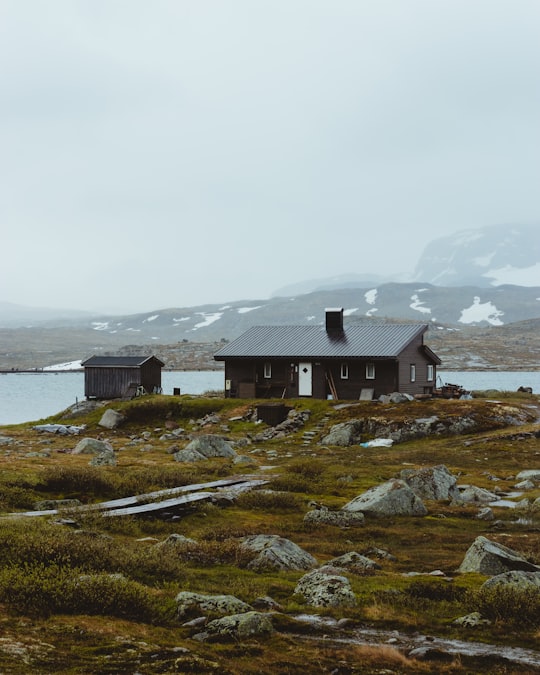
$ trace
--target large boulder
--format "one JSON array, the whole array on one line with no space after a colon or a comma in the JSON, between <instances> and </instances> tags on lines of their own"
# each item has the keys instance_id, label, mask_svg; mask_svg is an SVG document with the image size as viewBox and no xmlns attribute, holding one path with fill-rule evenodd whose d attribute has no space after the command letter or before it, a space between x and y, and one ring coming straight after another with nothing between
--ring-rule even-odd
<instances>
[{"instance_id":1,"label":"large boulder","mask_svg":"<svg viewBox=\"0 0 540 675\"><path fill-rule=\"evenodd\" d=\"M122 414L112 409L107 409L102 416L98 424L102 427L109 429L114 429L121 425L125 418Z\"/></svg>"},{"instance_id":2,"label":"large boulder","mask_svg":"<svg viewBox=\"0 0 540 675\"><path fill-rule=\"evenodd\" d=\"M329 433L321 439L321 444L328 445L347 446L360 443L364 425L362 420L352 420L332 426Z\"/></svg>"},{"instance_id":3,"label":"large boulder","mask_svg":"<svg viewBox=\"0 0 540 675\"><path fill-rule=\"evenodd\" d=\"M530 470L524 470L518 473L515 480L529 480L533 481L540 482L540 469L532 469Z\"/></svg>"},{"instance_id":4,"label":"large boulder","mask_svg":"<svg viewBox=\"0 0 540 675\"><path fill-rule=\"evenodd\" d=\"M404 480L394 479L374 487L352 500L342 507L344 511L360 511L367 515L378 516L427 516L427 510L422 501L408 485Z\"/></svg>"},{"instance_id":5,"label":"large boulder","mask_svg":"<svg viewBox=\"0 0 540 675\"><path fill-rule=\"evenodd\" d=\"M236 454L231 445L227 440L220 436L209 434L199 436L191 441L184 449L186 451L194 451L206 458L213 458L217 457L232 458L236 456Z\"/></svg>"},{"instance_id":6,"label":"large boulder","mask_svg":"<svg viewBox=\"0 0 540 675\"><path fill-rule=\"evenodd\" d=\"M487 490L486 489L471 485L458 486L458 493L453 500L453 504L488 504L497 500L498 498L496 494Z\"/></svg>"},{"instance_id":7,"label":"large boulder","mask_svg":"<svg viewBox=\"0 0 540 675\"><path fill-rule=\"evenodd\" d=\"M174 453L173 457L175 461L180 462L193 463L201 461L205 461L207 458L199 452L193 449L186 448Z\"/></svg>"},{"instance_id":8,"label":"large boulder","mask_svg":"<svg viewBox=\"0 0 540 675\"><path fill-rule=\"evenodd\" d=\"M460 495L457 486L457 479L448 470L444 465L439 465L432 467L427 467L416 470L412 469L406 469L402 470L399 477L409 485L416 495L423 499L432 500L451 500L456 498Z\"/></svg>"},{"instance_id":9,"label":"large boulder","mask_svg":"<svg viewBox=\"0 0 540 675\"><path fill-rule=\"evenodd\" d=\"M79 441L73 450L71 454L94 454L98 455L104 453L113 452L113 448L108 442L88 437L85 437Z\"/></svg>"},{"instance_id":10,"label":"large boulder","mask_svg":"<svg viewBox=\"0 0 540 675\"><path fill-rule=\"evenodd\" d=\"M337 607L352 606L356 605L356 598L347 578L331 568L322 568L319 570L315 570L303 576L299 581L295 589L295 594L301 595L309 605L320 607Z\"/></svg>"},{"instance_id":11,"label":"large boulder","mask_svg":"<svg viewBox=\"0 0 540 675\"><path fill-rule=\"evenodd\" d=\"M268 614L255 611L249 611L212 620L206 625L204 633L197 634L193 638L203 641L208 639L243 640L250 638L270 635L273 631L273 627L271 619Z\"/></svg>"},{"instance_id":12,"label":"large boulder","mask_svg":"<svg viewBox=\"0 0 540 675\"><path fill-rule=\"evenodd\" d=\"M465 557L458 569L460 573L474 572L492 576L498 575L513 570L520 570L530 572L540 571L540 567L529 562L518 553L510 548L496 542L491 541L482 536L478 536L475 540L466 553Z\"/></svg>"},{"instance_id":13,"label":"large boulder","mask_svg":"<svg viewBox=\"0 0 540 675\"><path fill-rule=\"evenodd\" d=\"M195 593L193 592L183 591L177 594L175 600L177 607L177 615L179 619L189 618L204 615L208 613L225 615L230 614L249 611L253 608L246 603L231 595L215 595Z\"/></svg>"},{"instance_id":14,"label":"large boulder","mask_svg":"<svg viewBox=\"0 0 540 675\"><path fill-rule=\"evenodd\" d=\"M531 572L520 570L514 570L493 576L483 584L481 588L505 587L509 587L520 590L531 590L536 593L540 588L540 571Z\"/></svg>"},{"instance_id":15,"label":"large boulder","mask_svg":"<svg viewBox=\"0 0 540 675\"><path fill-rule=\"evenodd\" d=\"M277 535L267 535L261 534L246 537L242 541L241 546L246 549L257 554L255 558L247 566L254 571L277 570L308 570L319 566L316 559L293 542Z\"/></svg>"}]
</instances>

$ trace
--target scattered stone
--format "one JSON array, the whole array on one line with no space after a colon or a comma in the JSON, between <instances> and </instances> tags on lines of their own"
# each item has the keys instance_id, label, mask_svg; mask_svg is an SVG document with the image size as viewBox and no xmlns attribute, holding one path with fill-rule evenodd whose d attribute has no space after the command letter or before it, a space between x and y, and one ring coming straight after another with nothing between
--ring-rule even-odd
<instances>
[{"instance_id":1,"label":"scattered stone","mask_svg":"<svg viewBox=\"0 0 540 675\"><path fill-rule=\"evenodd\" d=\"M157 546L169 546L182 547L190 545L196 545L197 541L195 540L180 534L172 533L163 541L158 543Z\"/></svg>"},{"instance_id":2,"label":"scattered stone","mask_svg":"<svg viewBox=\"0 0 540 675\"><path fill-rule=\"evenodd\" d=\"M227 616L210 621L207 625L205 632L194 636L194 639L202 641L211 639L244 640L248 638L267 636L273 633L273 627L271 619L269 615L264 613L253 611L246 612Z\"/></svg>"},{"instance_id":3,"label":"scattered stone","mask_svg":"<svg viewBox=\"0 0 540 675\"><path fill-rule=\"evenodd\" d=\"M207 458L199 452L193 449L184 448L186 449L175 452L173 456L175 461L180 462L192 463L206 460Z\"/></svg>"},{"instance_id":4,"label":"scattered stone","mask_svg":"<svg viewBox=\"0 0 540 675\"><path fill-rule=\"evenodd\" d=\"M87 437L78 442L75 448L73 449L72 454L94 454L98 455L105 452L114 452L110 443L96 439Z\"/></svg>"},{"instance_id":5,"label":"scattered stone","mask_svg":"<svg viewBox=\"0 0 540 675\"><path fill-rule=\"evenodd\" d=\"M345 569L351 572L363 572L367 570L380 570L381 566L369 558L353 551L342 555L329 561L329 565Z\"/></svg>"},{"instance_id":6,"label":"scattered stone","mask_svg":"<svg viewBox=\"0 0 540 675\"><path fill-rule=\"evenodd\" d=\"M107 450L92 458L89 463L90 466L116 466L117 462L115 454L111 447L111 450Z\"/></svg>"},{"instance_id":7,"label":"scattered stone","mask_svg":"<svg viewBox=\"0 0 540 675\"><path fill-rule=\"evenodd\" d=\"M224 615L250 611L252 607L246 603L231 595L213 595L182 591L176 596L175 601L177 605L177 616L181 620L187 617L191 617L203 615L208 613Z\"/></svg>"},{"instance_id":8,"label":"scattered stone","mask_svg":"<svg viewBox=\"0 0 540 675\"><path fill-rule=\"evenodd\" d=\"M520 570L512 570L495 576L487 580L482 586L482 588L491 588L501 586L510 587L523 590L536 590L540 588L540 571L531 572Z\"/></svg>"},{"instance_id":9,"label":"scattered stone","mask_svg":"<svg viewBox=\"0 0 540 675\"><path fill-rule=\"evenodd\" d=\"M459 493L451 504L456 505L470 503L476 504L479 503L490 503L497 500L497 495L494 493L479 487L467 485L465 486L458 486Z\"/></svg>"},{"instance_id":10,"label":"scattered stone","mask_svg":"<svg viewBox=\"0 0 540 675\"><path fill-rule=\"evenodd\" d=\"M210 434L208 434L199 436L191 441L183 451L190 451L198 453L205 458L213 458L217 457L232 458L236 456L236 454L229 442L222 437Z\"/></svg>"},{"instance_id":11,"label":"scattered stone","mask_svg":"<svg viewBox=\"0 0 540 675\"><path fill-rule=\"evenodd\" d=\"M535 484L532 480L529 479L521 481L514 486L516 489L525 491L534 489L536 486Z\"/></svg>"},{"instance_id":12,"label":"scattered stone","mask_svg":"<svg viewBox=\"0 0 540 675\"><path fill-rule=\"evenodd\" d=\"M533 572L540 571L540 567L529 562L515 551L503 545L489 540L483 536L479 536L475 540L466 553L465 557L457 571L462 573L475 572L492 576L504 573L513 570L520 570Z\"/></svg>"},{"instance_id":13,"label":"scattered stone","mask_svg":"<svg viewBox=\"0 0 540 675\"><path fill-rule=\"evenodd\" d=\"M263 596L255 599L252 603L253 608L259 610L280 612L283 611L283 607L269 596Z\"/></svg>"},{"instance_id":14,"label":"scattered stone","mask_svg":"<svg viewBox=\"0 0 540 675\"><path fill-rule=\"evenodd\" d=\"M493 521L494 519L494 514L491 508L487 507L484 507L478 511L476 518L481 520L488 521Z\"/></svg>"},{"instance_id":15,"label":"scattered stone","mask_svg":"<svg viewBox=\"0 0 540 675\"><path fill-rule=\"evenodd\" d=\"M403 480L394 479L372 488L343 506L343 511L360 511L367 515L384 517L401 515L410 516L427 516L427 510L422 501Z\"/></svg>"},{"instance_id":16,"label":"scattered stone","mask_svg":"<svg viewBox=\"0 0 540 675\"><path fill-rule=\"evenodd\" d=\"M350 607L356 605L356 598L353 592L349 581L346 577L334 572L332 568L323 568L313 571L303 576L298 583L295 589L295 594L301 595L309 605L320 607Z\"/></svg>"},{"instance_id":17,"label":"scattered stone","mask_svg":"<svg viewBox=\"0 0 540 675\"><path fill-rule=\"evenodd\" d=\"M325 507L317 508L307 512L304 517L304 523L309 524L319 524L332 525L340 528L357 527L364 525L365 517L361 511L353 512L341 510L335 511L331 511Z\"/></svg>"},{"instance_id":18,"label":"scattered stone","mask_svg":"<svg viewBox=\"0 0 540 675\"><path fill-rule=\"evenodd\" d=\"M481 626L489 625L492 623L488 619L484 619L479 612L473 612L469 614L455 619L452 623L456 625L468 628L475 628Z\"/></svg>"},{"instance_id":19,"label":"scattered stone","mask_svg":"<svg viewBox=\"0 0 540 675\"><path fill-rule=\"evenodd\" d=\"M515 480L527 480L536 481L540 482L540 469L533 469L531 470L525 470L518 473Z\"/></svg>"},{"instance_id":20,"label":"scattered stone","mask_svg":"<svg viewBox=\"0 0 540 675\"><path fill-rule=\"evenodd\" d=\"M99 426L109 429L115 429L122 424L125 418L122 414L112 409L107 409L102 416L99 422L98 421Z\"/></svg>"},{"instance_id":21,"label":"scattered stone","mask_svg":"<svg viewBox=\"0 0 540 675\"><path fill-rule=\"evenodd\" d=\"M412 469L405 469L401 471L399 477L407 483L411 488L421 499L436 500L444 500L456 498L459 494L457 486L457 480L444 465L438 465L433 467L428 467L416 470Z\"/></svg>"},{"instance_id":22,"label":"scattered stone","mask_svg":"<svg viewBox=\"0 0 540 675\"><path fill-rule=\"evenodd\" d=\"M267 535L262 534L245 537L242 541L241 547L258 554L248 565L248 568L256 571L277 570L303 570L312 569L319 566L317 560L310 554L291 541L277 535Z\"/></svg>"}]
</instances>

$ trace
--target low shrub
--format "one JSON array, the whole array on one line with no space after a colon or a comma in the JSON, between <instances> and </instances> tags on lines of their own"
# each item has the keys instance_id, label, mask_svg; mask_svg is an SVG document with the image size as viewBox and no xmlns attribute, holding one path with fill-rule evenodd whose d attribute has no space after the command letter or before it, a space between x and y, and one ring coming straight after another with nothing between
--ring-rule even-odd
<instances>
[{"instance_id":1,"label":"low shrub","mask_svg":"<svg viewBox=\"0 0 540 675\"><path fill-rule=\"evenodd\" d=\"M483 617L493 621L533 628L540 628L540 588L526 589L500 585L489 588L483 588L469 593L469 603L471 610L478 611Z\"/></svg>"},{"instance_id":2,"label":"low shrub","mask_svg":"<svg viewBox=\"0 0 540 675\"><path fill-rule=\"evenodd\" d=\"M0 570L0 600L7 605L13 613L26 615L46 617L56 613L107 615L149 623L164 622L168 615L168 606L160 601L159 596L143 585L118 575L102 574L88 575L78 570L55 565L31 564L25 563L19 566L13 566Z\"/></svg>"},{"instance_id":3,"label":"low shrub","mask_svg":"<svg viewBox=\"0 0 540 675\"><path fill-rule=\"evenodd\" d=\"M237 499L236 503L240 508L270 511L298 510L301 506L297 496L289 492L285 492L269 490L255 490L241 494Z\"/></svg>"}]
</instances>

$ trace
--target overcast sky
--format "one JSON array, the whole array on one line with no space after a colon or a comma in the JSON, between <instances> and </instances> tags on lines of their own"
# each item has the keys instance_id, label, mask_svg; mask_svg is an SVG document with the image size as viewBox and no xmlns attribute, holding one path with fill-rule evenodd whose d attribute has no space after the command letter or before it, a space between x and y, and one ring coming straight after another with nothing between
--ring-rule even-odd
<instances>
[{"instance_id":1,"label":"overcast sky","mask_svg":"<svg viewBox=\"0 0 540 675\"><path fill-rule=\"evenodd\" d=\"M42 0L0 0L0 219L1 227L0 300L28 305L130 312L266 297L285 284L346 273L410 274L427 242L460 230L502 223L530 223L539 221L540 81L540 1L534 0Z\"/></svg>"}]
</instances>

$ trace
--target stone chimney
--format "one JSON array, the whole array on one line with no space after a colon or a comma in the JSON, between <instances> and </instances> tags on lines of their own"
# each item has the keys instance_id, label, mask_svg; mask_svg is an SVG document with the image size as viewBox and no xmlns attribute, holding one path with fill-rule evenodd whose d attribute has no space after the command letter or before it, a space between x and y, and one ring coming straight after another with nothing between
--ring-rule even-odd
<instances>
[{"instance_id":1,"label":"stone chimney","mask_svg":"<svg viewBox=\"0 0 540 675\"><path fill-rule=\"evenodd\" d=\"M325 310L326 322L326 329L327 333L332 334L338 334L343 333L343 308L328 308Z\"/></svg>"}]
</instances>

